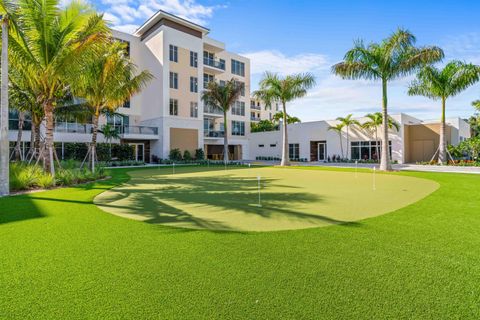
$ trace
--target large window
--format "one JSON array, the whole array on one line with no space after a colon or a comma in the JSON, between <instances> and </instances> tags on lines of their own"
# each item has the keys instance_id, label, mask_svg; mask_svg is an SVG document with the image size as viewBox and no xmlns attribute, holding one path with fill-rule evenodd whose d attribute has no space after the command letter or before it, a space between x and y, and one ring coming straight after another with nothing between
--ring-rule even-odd
<instances>
[{"instance_id":1,"label":"large window","mask_svg":"<svg viewBox=\"0 0 480 320\"><path fill-rule=\"evenodd\" d=\"M172 89L178 89L178 73L172 72L170 72L170 79L169 81L171 90Z\"/></svg>"},{"instance_id":2,"label":"large window","mask_svg":"<svg viewBox=\"0 0 480 320\"><path fill-rule=\"evenodd\" d=\"M381 146L381 141L352 141L351 144L351 160L378 160L381 154L382 147ZM389 148L390 158L392 155L392 143L393 142L389 141Z\"/></svg>"},{"instance_id":3,"label":"large window","mask_svg":"<svg viewBox=\"0 0 480 320\"><path fill-rule=\"evenodd\" d=\"M235 136L244 136L245 134L245 122L241 121L232 121L232 135Z\"/></svg>"},{"instance_id":4,"label":"large window","mask_svg":"<svg viewBox=\"0 0 480 320\"><path fill-rule=\"evenodd\" d=\"M237 75L244 77L245 75L245 64L242 62L232 59L231 62L231 73Z\"/></svg>"},{"instance_id":5,"label":"large window","mask_svg":"<svg viewBox=\"0 0 480 320\"><path fill-rule=\"evenodd\" d=\"M174 99L170 99L170 103L169 110L171 116L178 116L178 100Z\"/></svg>"},{"instance_id":6,"label":"large window","mask_svg":"<svg viewBox=\"0 0 480 320\"><path fill-rule=\"evenodd\" d=\"M190 66L196 68L198 67L198 53L196 52L190 51Z\"/></svg>"},{"instance_id":7,"label":"large window","mask_svg":"<svg viewBox=\"0 0 480 320\"><path fill-rule=\"evenodd\" d=\"M190 117L194 118L198 118L198 103L196 102L191 102L190 105Z\"/></svg>"},{"instance_id":8,"label":"large window","mask_svg":"<svg viewBox=\"0 0 480 320\"><path fill-rule=\"evenodd\" d=\"M245 116L245 103L240 101L236 101L233 106L231 111L232 115Z\"/></svg>"},{"instance_id":9,"label":"large window","mask_svg":"<svg viewBox=\"0 0 480 320\"><path fill-rule=\"evenodd\" d=\"M290 160L299 160L300 158L300 153L299 144L297 143L293 144L289 144L289 156Z\"/></svg>"},{"instance_id":10,"label":"large window","mask_svg":"<svg viewBox=\"0 0 480 320\"><path fill-rule=\"evenodd\" d=\"M206 88L207 87L209 82L211 82L215 80L214 76L209 74L204 73L204 88Z\"/></svg>"},{"instance_id":11,"label":"large window","mask_svg":"<svg viewBox=\"0 0 480 320\"><path fill-rule=\"evenodd\" d=\"M196 77L190 77L190 92L197 93L198 91L198 78Z\"/></svg>"},{"instance_id":12,"label":"large window","mask_svg":"<svg viewBox=\"0 0 480 320\"><path fill-rule=\"evenodd\" d=\"M173 62L178 62L178 47L173 45L170 45L169 48L169 60Z\"/></svg>"},{"instance_id":13,"label":"large window","mask_svg":"<svg viewBox=\"0 0 480 320\"><path fill-rule=\"evenodd\" d=\"M245 83L240 81L235 81L235 82L237 86L241 86L241 96L243 96L244 98L245 94Z\"/></svg>"}]
</instances>

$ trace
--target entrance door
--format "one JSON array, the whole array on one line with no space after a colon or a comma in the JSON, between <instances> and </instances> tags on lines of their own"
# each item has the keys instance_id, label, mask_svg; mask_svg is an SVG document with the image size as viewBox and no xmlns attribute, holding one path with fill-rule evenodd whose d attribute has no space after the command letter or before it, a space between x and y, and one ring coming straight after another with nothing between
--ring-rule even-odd
<instances>
[{"instance_id":1,"label":"entrance door","mask_svg":"<svg viewBox=\"0 0 480 320\"><path fill-rule=\"evenodd\" d=\"M322 142L320 143L318 143L318 147L317 149L318 155L317 159L319 160L317 161L326 161L326 143Z\"/></svg>"},{"instance_id":2,"label":"entrance door","mask_svg":"<svg viewBox=\"0 0 480 320\"><path fill-rule=\"evenodd\" d=\"M135 161L145 162L145 150L144 143L130 143L130 145L134 147L134 153Z\"/></svg>"}]
</instances>

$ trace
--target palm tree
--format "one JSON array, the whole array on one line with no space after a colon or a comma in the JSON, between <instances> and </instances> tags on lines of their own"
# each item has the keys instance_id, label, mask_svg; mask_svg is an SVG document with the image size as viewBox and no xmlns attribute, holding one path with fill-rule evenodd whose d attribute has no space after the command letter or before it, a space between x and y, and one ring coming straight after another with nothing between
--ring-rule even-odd
<instances>
[{"instance_id":1,"label":"palm tree","mask_svg":"<svg viewBox=\"0 0 480 320\"><path fill-rule=\"evenodd\" d=\"M125 54L125 45L115 41L109 41L96 51L96 55L85 63L77 79L72 85L72 92L83 99L92 116L92 139L90 152L91 158L91 171L95 172L96 154L96 149L99 119L101 114L106 112L113 113L133 95L141 91L152 78L151 72L143 71L136 75L136 67Z\"/></svg>"},{"instance_id":2,"label":"palm tree","mask_svg":"<svg viewBox=\"0 0 480 320\"><path fill-rule=\"evenodd\" d=\"M282 103L283 110L283 141L281 167L289 165L289 150L287 124L288 124L287 115L287 103L299 98L305 97L307 93L315 84L315 78L311 73L289 75L282 78L277 74L269 72L266 72L263 78L260 82L260 89L256 91L252 95L257 99L263 101L265 104L266 108L271 107L272 103L278 101Z\"/></svg>"},{"instance_id":3,"label":"palm tree","mask_svg":"<svg viewBox=\"0 0 480 320\"><path fill-rule=\"evenodd\" d=\"M450 61L443 69L439 69L432 66L427 66L421 69L418 74L416 80L413 81L409 87L408 92L409 95L421 95L436 100L441 100L441 116L440 139L438 154L438 164L445 164L447 161L447 152L446 129L445 117L446 115L446 100L451 97L455 96L479 80L480 76L480 67L475 65L457 61Z\"/></svg>"},{"instance_id":4,"label":"palm tree","mask_svg":"<svg viewBox=\"0 0 480 320\"><path fill-rule=\"evenodd\" d=\"M472 106L476 109L477 112L480 112L480 100L476 100L472 102Z\"/></svg>"},{"instance_id":5,"label":"palm tree","mask_svg":"<svg viewBox=\"0 0 480 320\"><path fill-rule=\"evenodd\" d=\"M347 160L349 157L349 133L350 127L355 126L360 126L360 123L356 120L352 118L353 116L354 115L350 114L345 117L338 117L336 120L340 122L346 129L347 137L347 147L346 154Z\"/></svg>"},{"instance_id":6,"label":"palm tree","mask_svg":"<svg viewBox=\"0 0 480 320\"><path fill-rule=\"evenodd\" d=\"M218 83L214 81L209 82L205 90L202 94L202 99L206 105L209 105L217 108L223 111L224 119L224 163L228 164L229 159L228 152L228 136L227 113L231 108L236 101L240 96L243 90L243 84L241 84L232 78L223 85Z\"/></svg>"},{"instance_id":7,"label":"palm tree","mask_svg":"<svg viewBox=\"0 0 480 320\"><path fill-rule=\"evenodd\" d=\"M116 139L120 139L120 136L118 131L116 127L108 123L104 125L103 125L100 131L109 145L109 156L111 162L112 156L112 140Z\"/></svg>"},{"instance_id":8,"label":"palm tree","mask_svg":"<svg viewBox=\"0 0 480 320\"><path fill-rule=\"evenodd\" d=\"M345 127L344 123L340 122L334 126L329 126L328 130L337 132L339 136L340 142L341 151L342 159L344 158L342 135L343 129Z\"/></svg>"},{"instance_id":9,"label":"palm tree","mask_svg":"<svg viewBox=\"0 0 480 320\"><path fill-rule=\"evenodd\" d=\"M272 120L273 122L278 123L280 123L282 119L283 121L284 116L282 111L280 111L273 115ZM290 124L301 123L301 120L298 118L294 116L291 116L287 114L287 123Z\"/></svg>"},{"instance_id":10,"label":"palm tree","mask_svg":"<svg viewBox=\"0 0 480 320\"><path fill-rule=\"evenodd\" d=\"M425 65L439 61L444 57L443 51L437 47L415 47L416 38L407 30L400 29L379 44L373 43L367 46L361 41L356 41L353 48L346 53L343 61L333 66L332 69L333 73L338 75L345 79L357 79L380 80L382 84L382 110L384 123L388 123L388 108L387 89L389 81L403 77L412 73ZM380 169L385 171L391 170L391 166L388 149L389 150L388 127L383 125L382 138L382 151Z\"/></svg>"},{"instance_id":11,"label":"palm tree","mask_svg":"<svg viewBox=\"0 0 480 320\"><path fill-rule=\"evenodd\" d=\"M1 64L1 83L0 120L0 196L4 196L9 194L9 149L8 126L8 110L9 106L8 87L8 74L9 62L8 58L9 20L8 15L4 13L1 17L2 31L2 41Z\"/></svg>"},{"instance_id":12,"label":"palm tree","mask_svg":"<svg viewBox=\"0 0 480 320\"><path fill-rule=\"evenodd\" d=\"M66 6L60 6L60 0L41 1L33 0L14 1L3 0L3 3L8 3L15 13L16 19L16 32L10 35L12 65L30 75L38 87L34 90L38 93L37 102L43 107L46 125L46 150L44 163L46 171L54 176L55 170L53 163L54 155L53 131L54 127L54 111L57 105L57 94L67 89L67 83L75 83L80 69L93 49L106 38L108 30L102 16L95 13L91 7L80 1L72 1Z\"/></svg>"},{"instance_id":13,"label":"palm tree","mask_svg":"<svg viewBox=\"0 0 480 320\"><path fill-rule=\"evenodd\" d=\"M366 115L365 117L369 119L361 125L362 128L367 130L374 134L376 143L376 150L377 160L379 160L378 155L379 155L378 132L378 128L382 126L383 124L383 116L381 112L377 112L375 113L371 113ZM389 116L388 121L388 128L391 129L395 128L397 132L398 131L400 130L400 126L393 118Z\"/></svg>"}]
</instances>

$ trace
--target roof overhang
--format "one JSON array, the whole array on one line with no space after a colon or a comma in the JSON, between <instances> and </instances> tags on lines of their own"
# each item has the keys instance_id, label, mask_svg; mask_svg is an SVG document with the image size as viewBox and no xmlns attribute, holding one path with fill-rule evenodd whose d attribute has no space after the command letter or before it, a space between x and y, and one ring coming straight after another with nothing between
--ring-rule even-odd
<instances>
[{"instance_id":1,"label":"roof overhang","mask_svg":"<svg viewBox=\"0 0 480 320\"><path fill-rule=\"evenodd\" d=\"M159 23L163 20L167 20L195 31L204 35L208 34L210 31L209 29L169 13L162 10L160 10L150 18L141 26L135 31L134 35L143 38L147 33L151 33L156 27L159 27L164 24Z\"/></svg>"}]
</instances>

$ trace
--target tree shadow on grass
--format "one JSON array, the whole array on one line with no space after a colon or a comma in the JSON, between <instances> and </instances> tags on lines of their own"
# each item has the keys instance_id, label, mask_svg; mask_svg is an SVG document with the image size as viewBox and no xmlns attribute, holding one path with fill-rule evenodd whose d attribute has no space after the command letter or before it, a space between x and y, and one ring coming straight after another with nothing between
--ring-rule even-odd
<instances>
[{"instance_id":1,"label":"tree shadow on grass","mask_svg":"<svg viewBox=\"0 0 480 320\"><path fill-rule=\"evenodd\" d=\"M40 209L29 195L20 195L18 196L13 196L7 197L0 199L0 225L10 223L33 219L43 218L45 216Z\"/></svg>"},{"instance_id":2,"label":"tree shadow on grass","mask_svg":"<svg viewBox=\"0 0 480 320\"><path fill-rule=\"evenodd\" d=\"M230 210L269 219L275 219L280 218L298 222L299 221L320 225L331 224L341 224L350 221L343 221L311 212L305 212L294 209L306 203L325 201L319 195L295 190L291 192L268 192L263 194L262 207L255 206L257 199L257 179L253 177L240 177L227 174L220 176L183 177L175 175L133 179L126 185L113 190L94 201L106 211L122 215L139 218L146 223L176 225L188 228L215 230L239 231L213 218L200 218L182 209L185 205L189 207L188 211L193 212L197 208L202 211L209 210L228 215ZM285 188L300 189L295 186L287 186L278 184L277 179L262 179L262 189Z\"/></svg>"}]
</instances>

